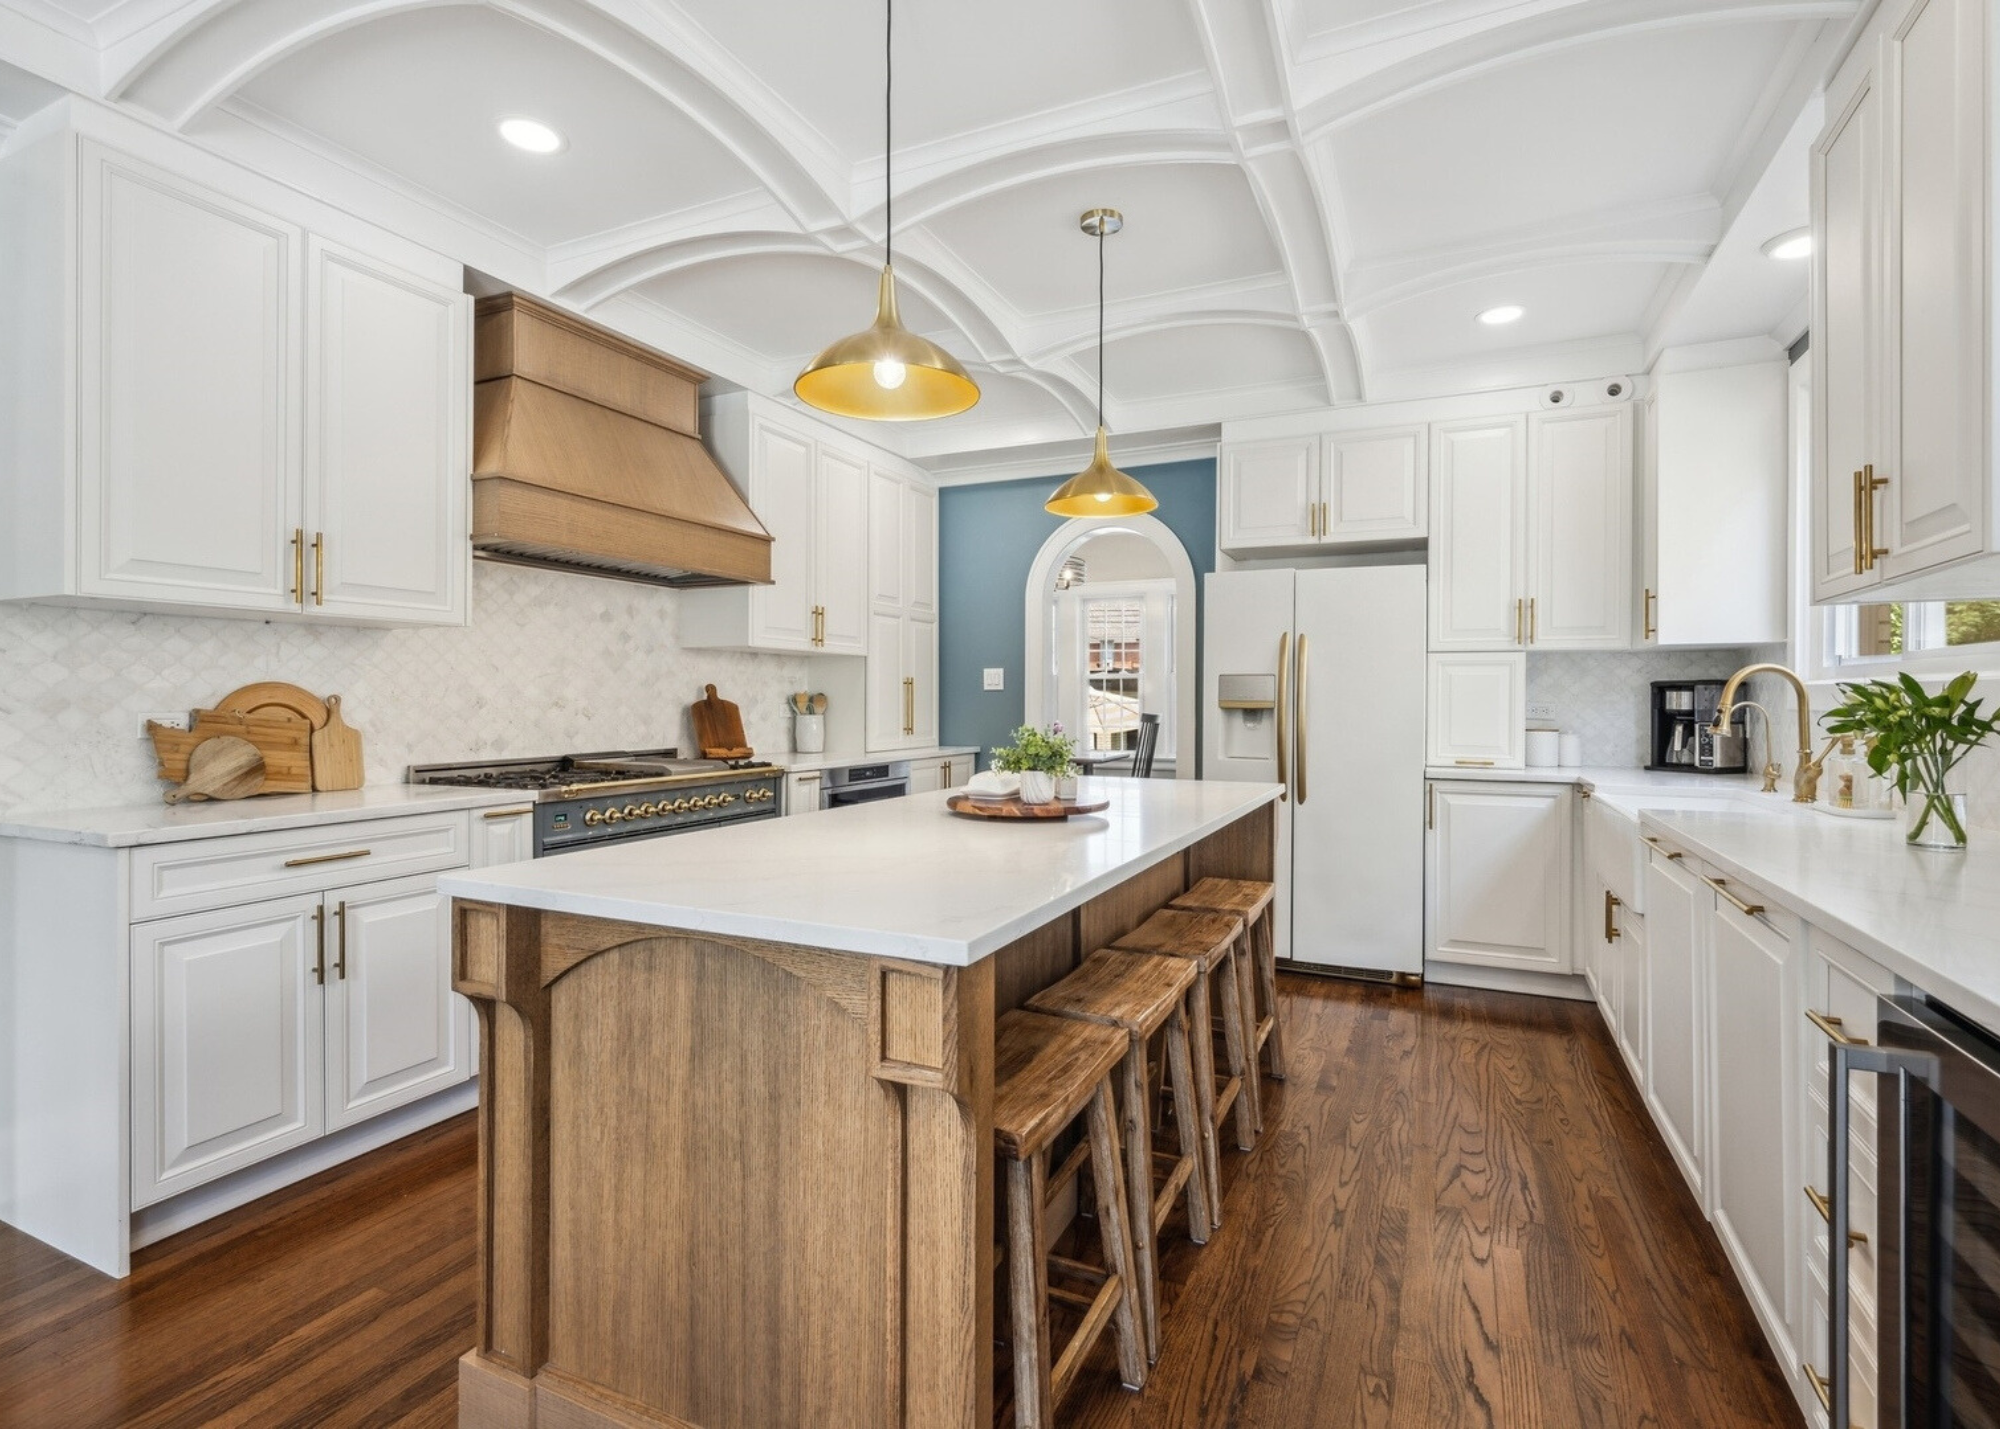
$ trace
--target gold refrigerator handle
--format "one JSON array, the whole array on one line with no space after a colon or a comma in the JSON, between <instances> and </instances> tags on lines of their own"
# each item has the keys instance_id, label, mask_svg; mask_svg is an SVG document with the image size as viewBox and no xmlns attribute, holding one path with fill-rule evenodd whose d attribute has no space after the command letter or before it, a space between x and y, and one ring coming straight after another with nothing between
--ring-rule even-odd
<instances>
[{"instance_id":1,"label":"gold refrigerator handle","mask_svg":"<svg viewBox=\"0 0 2000 1429\"><path fill-rule=\"evenodd\" d=\"M1297 662L1294 693L1294 765L1297 802L1302 806L1307 800L1307 734L1306 727L1309 711L1308 691L1309 661L1308 637L1301 632L1297 640L1296 654Z\"/></svg>"},{"instance_id":2,"label":"gold refrigerator handle","mask_svg":"<svg viewBox=\"0 0 2000 1429\"><path fill-rule=\"evenodd\" d=\"M1289 784L1286 707L1288 693L1291 634L1287 631L1281 632L1277 660L1277 686L1275 706L1277 762L1277 780L1281 786L1280 802L1288 798Z\"/></svg>"}]
</instances>

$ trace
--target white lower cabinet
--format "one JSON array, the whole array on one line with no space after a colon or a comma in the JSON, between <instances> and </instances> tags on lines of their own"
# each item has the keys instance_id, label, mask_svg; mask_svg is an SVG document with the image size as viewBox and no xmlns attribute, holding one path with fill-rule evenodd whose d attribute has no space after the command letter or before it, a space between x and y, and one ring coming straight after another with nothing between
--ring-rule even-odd
<instances>
[{"instance_id":1,"label":"white lower cabinet","mask_svg":"<svg viewBox=\"0 0 2000 1429\"><path fill-rule=\"evenodd\" d=\"M1764 912L1748 913L1734 903L1735 891L1725 885L1714 896L1710 916L1711 983L1707 1015L1713 1079L1712 1222L1781 1364L1796 1363L1792 1333L1797 1314L1798 1213L1806 1204L1798 1189L1795 1049L1797 1035L1795 937Z\"/></svg>"},{"instance_id":2,"label":"white lower cabinet","mask_svg":"<svg viewBox=\"0 0 2000 1429\"><path fill-rule=\"evenodd\" d=\"M1644 1097L1669 1148L1703 1209L1709 1206L1707 1143L1706 1008L1705 974L1708 890L1677 852L1655 849L1647 876L1648 957L1646 967Z\"/></svg>"},{"instance_id":3,"label":"white lower cabinet","mask_svg":"<svg viewBox=\"0 0 2000 1429\"><path fill-rule=\"evenodd\" d=\"M474 812L471 825L471 866L477 869L534 858L534 805L522 805Z\"/></svg>"},{"instance_id":4,"label":"white lower cabinet","mask_svg":"<svg viewBox=\"0 0 2000 1429\"><path fill-rule=\"evenodd\" d=\"M1573 791L1567 786L1435 781L1428 792L1426 959L1434 961L1547 973L1570 973L1570 808Z\"/></svg>"},{"instance_id":5,"label":"white lower cabinet","mask_svg":"<svg viewBox=\"0 0 2000 1429\"><path fill-rule=\"evenodd\" d=\"M788 816L819 811L821 806L822 771L810 770L790 773L786 775L784 814Z\"/></svg>"},{"instance_id":6,"label":"white lower cabinet","mask_svg":"<svg viewBox=\"0 0 2000 1429\"><path fill-rule=\"evenodd\" d=\"M1616 984L1617 1017L1614 1032L1619 1050L1638 1087L1644 1087L1646 1048L1646 992L1648 976L1649 931L1647 918L1627 908L1619 910L1620 975Z\"/></svg>"},{"instance_id":7,"label":"white lower cabinet","mask_svg":"<svg viewBox=\"0 0 2000 1429\"><path fill-rule=\"evenodd\" d=\"M313 980L322 899L312 895L161 920L132 929L132 1025L133 1205L144 1205L316 1138L324 1132L322 998Z\"/></svg>"},{"instance_id":8,"label":"white lower cabinet","mask_svg":"<svg viewBox=\"0 0 2000 1429\"><path fill-rule=\"evenodd\" d=\"M470 1009L452 990L449 904L427 874L137 925L132 932L133 1205L143 1206L465 1080L469 1075Z\"/></svg>"}]
</instances>

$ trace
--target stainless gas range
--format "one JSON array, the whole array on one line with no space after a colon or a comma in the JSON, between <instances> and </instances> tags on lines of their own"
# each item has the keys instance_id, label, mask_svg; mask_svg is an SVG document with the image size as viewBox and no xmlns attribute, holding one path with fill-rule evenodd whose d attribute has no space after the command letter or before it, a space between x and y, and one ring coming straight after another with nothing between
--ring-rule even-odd
<instances>
[{"instance_id":1,"label":"stainless gas range","mask_svg":"<svg viewBox=\"0 0 2000 1429\"><path fill-rule=\"evenodd\" d=\"M569 755L556 758L410 766L407 777L409 783L518 790L532 795L535 802L534 852L537 856L777 816L784 770L764 760L681 759L676 748Z\"/></svg>"}]
</instances>

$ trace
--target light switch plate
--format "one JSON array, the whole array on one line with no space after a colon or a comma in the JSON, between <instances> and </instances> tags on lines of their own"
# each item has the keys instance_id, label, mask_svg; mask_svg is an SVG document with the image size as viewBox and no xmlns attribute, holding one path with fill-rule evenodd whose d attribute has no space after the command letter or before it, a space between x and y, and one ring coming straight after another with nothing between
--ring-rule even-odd
<instances>
[{"instance_id":1,"label":"light switch plate","mask_svg":"<svg viewBox=\"0 0 2000 1429\"><path fill-rule=\"evenodd\" d=\"M985 667L983 673L983 690L988 691L999 691L1004 689L1004 667Z\"/></svg>"},{"instance_id":2,"label":"light switch plate","mask_svg":"<svg viewBox=\"0 0 2000 1429\"><path fill-rule=\"evenodd\" d=\"M1526 715L1529 721L1533 722L1537 721L1553 723L1557 718L1555 706L1551 704L1541 703L1532 703L1527 706Z\"/></svg>"}]
</instances>

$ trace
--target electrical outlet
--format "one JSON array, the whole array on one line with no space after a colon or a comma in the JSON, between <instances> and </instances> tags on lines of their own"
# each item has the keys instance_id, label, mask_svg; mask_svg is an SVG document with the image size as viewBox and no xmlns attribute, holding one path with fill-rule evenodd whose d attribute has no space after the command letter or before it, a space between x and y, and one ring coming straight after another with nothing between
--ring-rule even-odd
<instances>
[{"instance_id":1,"label":"electrical outlet","mask_svg":"<svg viewBox=\"0 0 2000 1429\"><path fill-rule=\"evenodd\" d=\"M1556 708L1553 704L1539 703L1532 703L1527 706L1526 715L1529 721L1537 721L1553 723L1557 718Z\"/></svg>"},{"instance_id":2,"label":"electrical outlet","mask_svg":"<svg viewBox=\"0 0 2000 1429\"><path fill-rule=\"evenodd\" d=\"M155 723L171 729L186 731L191 728L191 719L187 712L141 715L138 727L138 737L143 740L150 740L149 723Z\"/></svg>"},{"instance_id":3,"label":"electrical outlet","mask_svg":"<svg viewBox=\"0 0 2000 1429\"><path fill-rule=\"evenodd\" d=\"M983 691L999 691L1004 689L1004 667L986 667L983 671Z\"/></svg>"}]
</instances>

